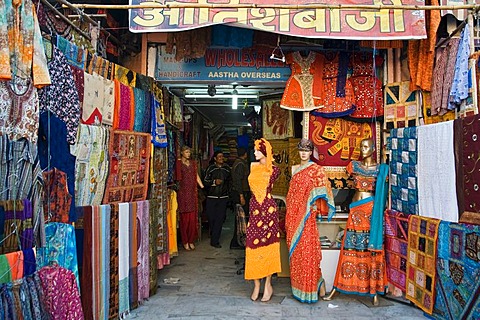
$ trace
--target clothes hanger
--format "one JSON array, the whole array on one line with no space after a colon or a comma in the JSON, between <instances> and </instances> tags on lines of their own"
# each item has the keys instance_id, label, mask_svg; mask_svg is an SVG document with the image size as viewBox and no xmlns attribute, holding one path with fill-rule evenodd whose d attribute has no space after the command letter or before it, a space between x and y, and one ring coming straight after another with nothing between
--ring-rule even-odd
<instances>
[{"instance_id":1,"label":"clothes hanger","mask_svg":"<svg viewBox=\"0 0 480 320\"><path fill-rule=\"evenodd\" d=\"M280 46L280 35L278 35L277 40L277 45L273 50L270 57L271 60L275 60L282 61L284 64L286 60L283 51Z\"/></svg>"}]
</instances>

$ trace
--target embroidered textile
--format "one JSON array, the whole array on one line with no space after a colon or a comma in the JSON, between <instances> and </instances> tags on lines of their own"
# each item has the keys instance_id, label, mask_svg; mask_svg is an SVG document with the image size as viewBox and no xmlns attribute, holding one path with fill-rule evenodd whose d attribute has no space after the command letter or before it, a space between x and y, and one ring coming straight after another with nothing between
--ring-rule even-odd
<instances>
[{"instance_id":1,"label":"embroidered textile","mask_svg":"<svg viewBox=\"0 0 480 320\"><path fill-rule=\"evenodd\" d=\"M285 222L287 246L289 250L290 278L293 296L298 300L302 302L312 303L318 301L318 291L323 281L322 273L319 266L322 259L322 255L320 243L320 237L316 222L318 218L324 215L332 216L335 212L335 205L331 188L323 168L312 161L299 167L293 175L286 200L286 213Z\"/></svg>"},{"instance_id":2,"label":"embroidered textile","mask_svg":"<svg viewBox=\"0 0 480 320\"><path fill-rule=\"evenodd\" d=\"M44 247L37 248L37 264L39 268L48 266L55 262L60 267L70 270L74 275L78 289L80 285L78 270L75 233L72 225L54 222L45 225L46 239L46 246Z\"/></svg>"},{"instance_id":3,"label":"embroidered textile","mask_svg":"<svg viewBox=\"0 0 480 320\"><path fill-rule=\"evenodd\" d=\"M106 147L109 143L110 135L109 130L103 127L80 124L77 143L72 148L72 154L76 156L75 169L75 201L77 206L97 205L101 204L104 196L105 186L108 174L108 169L109 163L108 154Z\"/></svg>"},{"instance_id":4,"label":"embroidered textile","mask_svg":"<svg viewBox=\"0 0 480 320\"><path fill-rule=\"evenodd\" d=\"M388 129L417 126L418 118L416 91L411 92L409 88L409 81L403 81L405 82L389 83L385 88L385 104L384 106L385 124Z\"/></svg>"},{"instance_id":5,"label":"embroidered textile","mask_svg":"<svg viewBox=\"0 0 480 320\"><path fill-rule=\"evenodd\" d=\"M104 100L105 86L104 78L98 75L91 75L85 72L84 77L84 98L82 106L82 112L81 119L82 123L87 124L92 124L99 125L102 123L103 113Z\"/></svg>"},{"instance_id":6,"label":"embroidered textile","mask_svg":"<svg viewBox=\"0 0 480 320\"><path fill-rule=\"evenodd\" d=\"M84 97L84 84L85 80L84 77L85 71L72 65L68 65L70 67L77 91L78 92L79 100L81 106L83 105Z\"/></svg>"},{"instance_id":7,"label":"embroidered textile","mask_svg":"<svg viewBox=\"0 0 480 320\"><path fill-rule=\"evenodd\" d=\"M45 311L49 314L51 319L69 319L73 320L77 319L81 320L84 319L83 311L80 299L80 295L74 274L70 270L57 266L46 266L41 268L38 273L40 278L45 299Z\"/></svg>"},{"instance_id":8,"label":"embroidered textile","mask_svg":"<svg viewBox=\"0 0 480 320\"><path fill-rule=\"evenodd\" d=\"M426 126L419 126L417 130L418 162L417 161L418 201L418 214L425 217L430 217L453 222L458 222L458 209L456 191L455 162L453 133L453 121L440 123ZM438 156L441 149L441 157Z\"/></svg>"},{"instance_id":9,"label":"embroidered textile","mask_svg":"<svg viewBox=\"0 0 480 320\"><path fill-rule=\"evenodd\" d=\"M438 319L459 320L476 319L480 319L480 283L478 280L480 276L480 249L478 245L480 240L480 227L472 225L452 223L441 221L438 231L438 254L436 266L437 277L435 291L436 300L434 306L433 318Z\"/></svg>"},{"instance_id":10,"label":"embroidered textile","mask_svg":"<svg viewBox=\"0 0 480 320\"><path fill-rule=\"evenodd\" d=\"M149 171L150 145L150 134L112 130L111 133L109 147L109 164L110 168L103 202L106 203L132 202L146 199L147 194Z\"/></svg>"},{"instance_id":11,"label":"embroidered textile","mask_svg":"<svg viewBox=\"0 0 480 320\"><path fill-rule=\"evenodd\" d=\"M333 119L328 119L310 114L309 119L309 126L308 135L310 140L314 143L316 150L313 156L313 161L323 166L346 166L352 160L358 160L360 156L360 144L363 139L368 138L372 138L375 142L379 136L376 123L360 123L344 120L339 118ZM379 150L377 150L376 159L379 159Z\"/></svg>"},{"instance_id":12,"label":"embroidered textile","mask_svg":"<svg viewBox=\"0 0 480 320\"><path fill-rule=\"evenodd\" d=\"M66 180L68 188L68 192L72 195L70 209L68 213L70 222L76 221L75 202L74 192L75 188L75 157L70 152L70 146L66 140L67 134L65 123L49 112L42 112L40 116L40 124L38 134L38 152L41 168L44 170L49 170L55 168L66 173Z\"/></svg>"},{"instance_id":13,"label":"embroidered textile","mask_svg":"<svg viewBox=\"0 0 480 320\"><path fill-rule=\"evenodd\" d=\"M281 108L279 99L272 99L268 100L262 100L263 108L262 106L263 130L263 137L266 139L284 139L289 137L293 137L293 112L288 110L284 110L287 108Z\"/></svg>"},{"instance_id":14,"label":"embroidered textile","mask_svg":"<svg viewBox=\"0 0 480 320\"><path fill-rule=\"evenodd\" d=\"M391 151L390 170L391 200L391 209L408 214L418 214L418 197L417 166L418 160L417 139L417 127L412 128L406 128L394 129L390 131L390 136L387 141L387 149Z\"/></svg>"},{"instance_id":15,"label":"embroidered textile","mask_svg":"<svg viewBox=\"0 0 480 320\"><path fill-rule=\"evenodd\" d=\"M48 61L48 68L52 81L51 85L39 90L40 111L44 111L49 110L66 124L68 134L67 139L70 144L75 143L80 116L80 104L78 94L70 67L68 66L68 62L63 53L56 47L54 47L52 60Z\"/></svg>"},{"instance_id":16,"label":"embroidered textile","mask_svg":"<svg viewBox=\"0 0 480 320\"><path fill-rule=\"evenodd\" d=\"M13 80L11 81L0 81L0 135L5 135L11 140L18 140L22 138L26 138L33 143L37 142L38 134L37 136L39 117L39 102L37 90L34 86L27 81L23 84Z\"/></svg>"},{"instance_id":17,"label":"embroidered textile","mask_svg":"<svg viewBox=\"0 0 480 320\"><path fill-rule=\"evenodd\" d=\"M119 65L115 65L115 79L126 86L133 87L135 87L136 83L136 79L137 73L124 67Z\"/></svg>"},{"instance_id":18,"label":"embroidered textile","mask_svg":"<svg viewBox=\"0 0 480 320\"><path fill-rule=\"evenodd\" d=\"M385 245L386 267L388 281L400 289L404 292L406 291L406 277L407 257L408 235L408 219L409 215L392 210L387 210L385 214Z\"/></svg>"},{"instance_id":19,"label":"embroidered textile","mask_svg":"<svg viewBox=\"0 0 480 320\"><path fill-rule=\"evenodd\" d=\"M9 80L16 77L27 78L33 77L33 85L38 88L48 85L52 83L48 72L46 58L42 42L42 38L36 13L32 1L28 0L20 1L6 0L0 3L0 12L1 16L0 21L0 80Z\"/></svg>"},{"instance_id":20,"label":"embroidered textile","mask_svg":"<svg viewBox=\"0 0 480 320\"><path fill-rule=\"evenodd\" d=\"M45 221L52 222L56 222L69 223L69 214L71 205L72 197L69 192L67 185L67 175L62 171L54 168L51 170L43 173L45 186L44 187L44 196L43 203L44 207Z\"/></svg>"},{"instance_id":21,"label":"embroidered textile","mask_svg":"<svg viewBox=\"0 0 480 320\"><path fill-rule=\"evenodd\" d=\"M167 204L167 222L166 226L168 229L168 252L170 256L177 256L178 252L177 241L174 239L177 239L177 208L178 210L177 196L176 192L170 189L169 192ZM159 264L158 268L161 269L160 264Z\"/></svg>"},{"instance_id":22,"label":"embroidered textile","mask_svg":"<svg viewBox=\"0 0 480 320\"><path fill-rule=\"evenodd\" d=\"M249 221L247 227L245 266L245 279L249 280L256 279L261 279L265 277L281 271L280 252L280 234L277 210L277 205L271 194L273 184L280 174L280 168L273 166L273 172L268 172L265 165L257 164L251 166L251 172L249 178L249 183L252 193L249 206L250 210ZM257 188L259 181L264 181L265 188L262 191Z\"/></svg>"},{"instance_id":23,"label":"embroidered textile","mask_svg":"<svg viewBox=\"0 0 480 320\"><path fill-rule=\"evenodd\" d=\"M351 114L355 109L355 104L354 92L351 80L347 77L349 61L349 54L345 52L337 52L331 51L326 53L323 65L323 72L321 73L323 78L323 105L315 111L315 114L323 117L332 118L344 116Z\"/></svg>"},{"instance_id":24,"label":"embroidered textile","mask_svg":"<svg viewBox=\"0 0 480 320\"><path fill-rule=\"evenodd\" d=\"M381 67L384 59L377 55L373 58L371 53L354 53L349 60L353 70L350 80L353 88L355 109L350 115L350 117L355 118L365 119L378 117L382 117L384 113L383 104L383 94L382 83L376 76L376 67Z\"/></svg>"},{"instance_id":25,"label":"embroidered textile","mask_svg":"<svg viewBox=\"0 0 480 320\"><path fill-rule=\"evenodd\" d=\"M471 215L472 222L480 218L480 164L477 159L480 157L480 141L479 137L480 129L480 115L476 115L470 117L460 118L455 121L454 136L455 134L455 148L457 175L457 193L458 201L462 204L459 211L461 219L462 215Z\"/></svg>"},{"instance_id":26,"label":"embroidered textile","mask_svg":"<svg viewBox=\"0 0 480 320\"><path fill-rule=\"evenodd\" d=\"M369 236L371 225L371 216L374 203L372 196L352 203L350 206L350 210L343 239L333 287L337 290L343 293L352 294L367 295L384 294L387 283L387 277L385 265L385 256L383 251L374 251L368 250Z\"/></svg>"},{"instance_id":27,"label":"embroidered textile","mask_svg":"<svg viewBox=\"0 0 480 320\"><path fill-rule=\"evenodd\" d=\"M436 274L435 270L437 263L437 247L438 229L440 220L412 215L409 218L407 261L407 267L406 272L407 276L406 283L406 293L405 297L427 313L432 315L435 299L435 290Z\"/></svg>"},{"instance_id":28,"label":"embroidered textile","mask_svg":"<svg viewBox=\"0 0 480 320\"><path fill-rule=\"evenodd\" d=\"M324 96L321 76L323 69L324 55L313 51L310 51L307 57L302 57L301 52L294 52L286 55L286 63L290 65L292 73L288 80L281 100L279 106L285 109L300 111L309 111L317 108L323 105L323 100Z\"/></svg>"}]
</instances>

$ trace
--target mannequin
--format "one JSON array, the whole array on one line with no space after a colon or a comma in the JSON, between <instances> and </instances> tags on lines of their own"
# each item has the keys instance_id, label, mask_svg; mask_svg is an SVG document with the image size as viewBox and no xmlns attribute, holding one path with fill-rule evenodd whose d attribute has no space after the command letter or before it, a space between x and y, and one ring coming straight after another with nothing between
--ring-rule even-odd
<instances>
[{"instance_id":1,"label":"mannequin","mask_svg":"<svg viewBox=\"0 0 480 320\"><path fill-rule=\"evenodd\" d=\"M179 188L177 196L179 205L181 238L184 247L187 251L196 249L195 248L194 242L198 236L197 220L198 214L198 207L197 184L203 190L204 186L198 174L196 162L191 160L191 149L187 146L182 146L181 151L181 157L177 164L177 168L181 171L177 175L177 179L179 183Z\"/></svg>"},{"instance_id":2,"label":"mannequin","mask_svg":"<svg viewBox=\"0 0 480 320\"><path fill-rule=\"evenodd\" d=\"M293 297L302 302L313 303L318 301L319 291L322 298L325 294L325 286L320 267L322 256L319 233L316 220L324 215L332 216L335 212L334 200L331 188L322 166L316 164L310 160L313 149L313 144L310 140L302 139L298 145L300 159L300 165L292 166L292 178L286 200L286 218L285 222L287 246L289 250L290 278Z\"/></svg>"},{"instance_id":3,"label":"mannequin","mask_svg":"<svg viewBox=\"0 0 480 320\"><path fill-rule=\"evenodd\" d=\"M370 221L381 221L385 203L384 194L385 183L388 172L388 166L377 164L373 157L375 150L374 140L370 139L363 139L360 145L361 161L351 161L347 167L347 172L354 177L354 186L356 190L350 207L350 211L343 240L334 283L334 290L323 300L330 301L338 291L349 294L371 295L373 304L378 305L378 293L383 294L387 283L386 279L385 260L382 240L378 240L375 236L379 234L376 229L384 227ZM375 280L370 276L375 274ZM379 236L383 234L382 228ZM358 278L359 274L364 276Z\"/></svg>"},{"instance_id":4,"label":"mannequin","mask_svg":"<svg viewBox=\"0 0 480 320\"><path fill-rule=\"evenodd\" d=\"M277 208L276 203L271 194L274 182L280 174L280 169L272 165L273 159L272 148L269 142L263 138L255 141L255 158L258 162L251 164L250 174L248 178L251 191L249 222L247 226L246 239L245 266L245 280L254 280L254 287L251 297L251 301L256 301L260 293L261 280L265 277L265 282L263 294L261 301L266 302L270 300L273 294L273 289L271 281L272 274L281 272L280 247L280 235Z\"/></svg>"}]
</instances>

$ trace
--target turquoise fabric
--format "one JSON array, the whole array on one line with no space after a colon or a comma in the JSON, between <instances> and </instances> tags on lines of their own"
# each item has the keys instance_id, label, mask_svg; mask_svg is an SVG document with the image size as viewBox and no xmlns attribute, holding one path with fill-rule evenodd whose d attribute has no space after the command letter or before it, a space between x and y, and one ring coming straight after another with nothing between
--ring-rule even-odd
<instances>
[{"instance_id":1,"label":"turquoise fabric","mask_svg":"<svg viewBox=\"0 0 480 320\"><path fill-rule=\"evenodd\" d=\"M379 172L377 178L375 189L374 203L372 212L370 228L370 234L368 248L371 250L383 250L384 220L384 212L386 204L388 191L388 181L387 179L389 170L388 165L382 163L379 167Z\"/></svg>"}]
</instances>

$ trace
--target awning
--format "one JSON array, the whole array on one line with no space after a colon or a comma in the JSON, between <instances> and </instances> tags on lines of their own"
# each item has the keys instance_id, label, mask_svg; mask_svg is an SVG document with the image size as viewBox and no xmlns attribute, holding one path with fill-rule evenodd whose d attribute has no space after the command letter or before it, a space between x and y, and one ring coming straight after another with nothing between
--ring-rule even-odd
<instances>
[{"instance_id":1,"label":"awning","mask_svg":"<svg viewBox=\"0 0 480 320\"><path fill-rule=\"evenodd\" d=\"M256 0L192 0L156 2L151 0L130 0L130 5L142 5L151 7L130 9L129 24L130 31L135 33L156 32L173 32L193 29L218 24L228 24L234 26L259 30L288 35L312 38L359 39L391 40L396 39L417 39L426 37L425 24L425 10L401 10L401 6L423 6L425 0L339 0L332 4L325 0L312 3L312 0ZM396 8L384 8L387 4Z\"/></svg>"}]
</instances>

